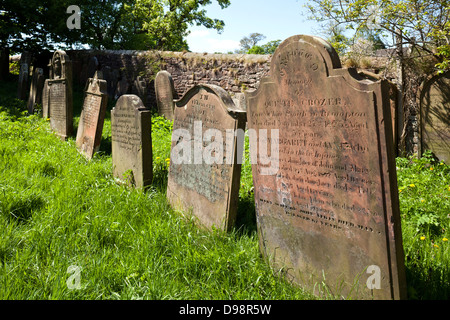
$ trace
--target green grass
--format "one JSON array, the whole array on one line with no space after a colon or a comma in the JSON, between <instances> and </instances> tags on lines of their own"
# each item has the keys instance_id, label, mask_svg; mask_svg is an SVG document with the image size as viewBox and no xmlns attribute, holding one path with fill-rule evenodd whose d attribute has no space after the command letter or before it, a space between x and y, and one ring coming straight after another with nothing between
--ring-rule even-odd
<instances>
[{"instance_id":1,"label":"green grass","mask_svg":"<svg viewBox=\"0 0 450 320\"><path fill-rule=\"evenodd\" d=\"M291 285L269 268L259 254L257 234L241 227L229 233L216 230L209 232L198 228L193 219L171 209L166 200L165 189L167 182L167 159L170 154L170 138L171 123L159 117L153 117L153 143L155 182L147 192L141 192L116 183L112 175L112 165L110 153L110 121L107 115L103 137L106 141L91 162L86 161L76 149L74 138L62 143L50 130L49 123L35 115L26 117L25 104L11 98L1 98L14 91L5 84L0 95L0 299L312 299L311 295ZM72 274L67 272L70 266L80 267L80 290L69 290L67 283ZM79 121L79 99L75 104L75 125Z\"/></svg>"},{"instance_id":2,"label":"green grass","mask_svg":"<svg viewBox=\"0 0 450 320\"><path fill-rule=\"evenodd\" d=\"M267 265L260 255L256 227L251 168L248 160L243 165L236 228L228 233L217 230L208 231L198 228L193 218L171 209L165 195L172 123L154 115L152 122L154 169L154 183L145 193L116 183L112 175L110 111L114 103L109 103L100 151L88 162L75 148L74 137L63 143L51 132L48 122L36 115L27 117L25 104L11 97L16 91L16 83L1 83L0 92L0 299L294 299L315 299L310 293L292 285ZM413 299L450 299L449 276L449 233L450 195L449 166L439 163L428 156L419 160L412 158L398 158L397 162L403 234L409 297ZM80 290L70 290L67 283L73 273L67 272L72 265L80 268ZM83 96L77 87L74 105L75 113L75 129L78 122ZM245 155L248 159L248 142Z\"/></svg>"}]
</instances>

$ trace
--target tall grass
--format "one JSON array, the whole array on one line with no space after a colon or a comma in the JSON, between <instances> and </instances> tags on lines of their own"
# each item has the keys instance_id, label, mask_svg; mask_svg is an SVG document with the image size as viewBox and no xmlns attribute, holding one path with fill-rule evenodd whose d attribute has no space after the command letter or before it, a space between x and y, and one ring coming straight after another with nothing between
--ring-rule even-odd
<instances>
[{"instance_id":1,"label":"tall grass","mask_svg":"<svg viewBox=\"0 0 450 320\"><path fill-rule=\"evenodd\" d=\"M219 230L207 231L199 228L194 217L170 209L165 196L172 124L161 117L153 116L152 123L154 183L146 192L135 190L117 182L112 175L110 111L114 102L109 103L100 151L89 162L76 150L73 137L64 143L51 132L48 122L37 115L27 116L24 103L9 96L15 92L15 83L2 83L0 87L0 299L315 299L310 293L292 285L264 262L260 255L256 227L252 177L247 141L241 180L236 228L228 234ZM449 165L434 161L430 154L419 160L412 158L397 158L397 168L409 297L413 299L448 299L450 295L450 276L449 232L450 196ZM79 270L79 287L73 290L68 283L72 275L71 266ZM75 100L75 128L78 122L83 95L78 93ZM329 293L324 298L338 298Z\"/></svg>"},{"instance_id":2,"label":"tall grass","mask_svg":"<svg viewBox=\"0 0 450 320\"><path fill-rule=\"evenodd\" d=\"M24 104L14 99L0 99L0 299L310 299L312 296L282 279L261 260L256 233L245 233L238 230L228 233L217 230L211 232L199 228L194 218L172 210L166 201L165 190L170 143L171 123L154 116L153 129L154 168L156 183L145 193L117 183L112 175L112 165L108 143L104 144L91 161L87 161L76 150L73 137L66 142L61 141L51 132L48 122L36 115L27 117ZM79 269L79 288L73 289L67 284L72 275L70 267ZM107 142L110 137L110 122L107 116L103 136Z\"/></svg>"}]
</instances>

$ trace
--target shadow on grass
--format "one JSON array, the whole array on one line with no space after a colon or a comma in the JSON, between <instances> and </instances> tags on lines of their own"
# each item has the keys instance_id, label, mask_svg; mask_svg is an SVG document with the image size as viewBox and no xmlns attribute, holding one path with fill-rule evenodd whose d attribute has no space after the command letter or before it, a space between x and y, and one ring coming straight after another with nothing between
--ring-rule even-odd
<instances>
[{"instance_id":1,"label":"shadow on grass","mask_svg":"<svg viewBox=\"0 0 450 320\"><path fill-rule=\"evenodd\" d=\"M448 266L442 266L438 268L425 270L421 267L416 265L406 265L406 271L408 298L410 300L446 300L450 299L450 285L448 273L449 273Z\"/></svg>"},{"instance_id":2,"label":"shadow on grass","mask_svg":"<svg viewBox=\"0 0 450 320\"><path fill-rule=\"evenodd\" d=\"M256 232L257 228L255 206L253 193L251 193L246 195L239 198L238 204L237 215L235 224L235 228L238 234L250 236Z\"/></svg>"}]
</instances>

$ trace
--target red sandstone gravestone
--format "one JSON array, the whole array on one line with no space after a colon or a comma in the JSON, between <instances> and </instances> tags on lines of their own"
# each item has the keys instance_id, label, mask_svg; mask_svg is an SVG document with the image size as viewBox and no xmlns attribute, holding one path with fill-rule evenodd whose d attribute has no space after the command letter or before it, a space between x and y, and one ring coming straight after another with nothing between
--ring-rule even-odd
<instances>
[{"instance_id":1,"label":"red sandstone gravestone","mask_svg":"<svg viewBox=\"0 0 450 320\"><path fill-rule=\"evenodd\" d=\"M208 228L214 227L229 231L233 226L236 219L241 166L243 147L243 136L239 142L236 133L242 133L245 125L245 112L235 106L230 97L222 88L212 85L200 85L192 88L176 103L172 139L171 157L168 181L167 196L172 206L187 213L191 211L198 219L202 225Z\"/></svg>"},{"instance_id":2,"label":"red sandstone gravestone","mask_svg":"<svg viewBox=\"0 0 450 320\"><path fill-rule=\"evenodd\" d=\"M78 149L87 159L91 159L96 151L97 152L100 146L101 142L103 127L107 104L107 85L105 80L98 79L97 72L94 78L90 78L87 85L86 92L77 132L76 143Z\"/></svg>"},{"instance_id":3,"label":"red sandstone gravestone","mask_svg":"<svg viewBox=\"0 0 450 320\"><path fill-rule=\"evenodd\" d=\"M284 268L288 277L297 283L310 288L325 283L331 293L355 298L378 299L396 299L405 298L404 262L398 201L391 122L389 100L389 87L384 81L374 82L359 78L355 72L342 69L338 55L328 43L319 38L306 36L293 36L282 43L273 55L269 77L262 79L258 90L248 94L247 114L249 131L254 131L256 139L251 138L250 150L252 155L257 155L257 162L252 164L257 220L261 251L274 268ZM268 170L267 159L272 159L271 167L279 170ZM267 142L267 150L261 150L261 142ZM262 152L269 153L263 160Z\"/></svg>"},{"instance_id":4,"label":"red sandstone gravestone","mask_svg":"<svg viewBox=\"0 0 450 320\"><path fill-rule=\"evenodd\" d=\"M115 177L124 180L138 188L142 188L151 184L153 173L151 131L151 111L145 107L139 96L126 94L120 97L117 102L111 113L112 158L113 166L113 173Z\"/></svg>"}]
</instances>

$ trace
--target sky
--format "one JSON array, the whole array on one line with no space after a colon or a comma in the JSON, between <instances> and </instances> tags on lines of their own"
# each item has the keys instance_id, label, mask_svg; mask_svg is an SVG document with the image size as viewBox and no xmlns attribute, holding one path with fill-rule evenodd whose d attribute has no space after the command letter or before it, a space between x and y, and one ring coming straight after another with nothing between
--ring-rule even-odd
<instances>
[{"instance_id":1,"label":"sky","mask_svg":"<svg viewBox=\"0 0 450 320\"><path fill-rule=\"evenodd\" d=\"M216 30L194 26L190 28L191 34L186 38L191 52L206 52L210 53L219 52L225 53L239 49L239 41L244 37L256 32L264 35L266 38L257 44L261 45L274 40L285 40L291 36L299 34L314 35L320 35L317 23L307 19L308 12L303 6L306 0L231 0L230 6L224 9L220 8L216 1L205 7L208 17L220 19L225 22L225 26L224 30L220 35Z\"/></svg>"}]
</instances>

